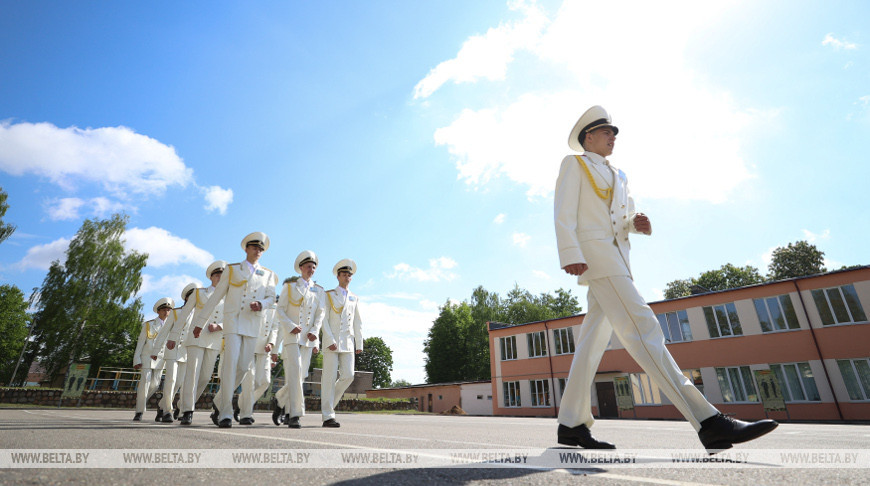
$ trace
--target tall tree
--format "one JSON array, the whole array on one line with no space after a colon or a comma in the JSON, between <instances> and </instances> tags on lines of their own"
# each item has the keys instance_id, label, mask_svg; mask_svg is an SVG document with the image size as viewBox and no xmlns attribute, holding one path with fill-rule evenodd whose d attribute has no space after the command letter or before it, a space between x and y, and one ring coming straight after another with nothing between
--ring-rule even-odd
<instances>
[{"instance_id":1,"label":"tall tree","mask_svg":"<svg viewBox=\"0 0 870 486\"><path fill-rule=\"evenodd\" d=\"M147 254L125 251L122 238L129 217L116 214L106 220L86 220L69 245L64 264L54 260L44 281L34 320L33 334L39 346L36 354L52 378L72 361L89 361L93 372L104 365L129 366L142 319L142 303L140 298L132 298L141 286L141 271L147 262Z\"/></svg>"},{"instance_id":2,"label":"tall tree","mask_svg":"<svg viewBox=\"0 0 870 486\"><path fill-rule=\"evenodd\" d=\"M14 285L4 284L0 286L0 386L9 383L14 371L28 333L28 326L30 322L30 315L26 312L29 304L24 297L23 292ZM26 377L26 369L22 375L20 368L18 375Z\"/></svg>"},{"instance_id":3,"label":"tall tree","mask_svg":"<svg viewBox=\"0 0 870 486\"><path fill-rule=\"evenodd\" d=\"M389 387L391 382L390 374L393 364L392 351L380 337L375 336L364 339L363 350L360 354L355 355L355 369L362 371L369 371L374 373L373 380L373 384L374 388L378 388Z\"/></svg>"},{"instance_id":4,"label":"tall tree","mask_svg":"<svg viewBox=\"0 0 870 486\"><path fill-rule=\"evenodd\" d=\"M764 277L759 273L758 269L752 266L738 267L729 263L724 265L719 269L706 271L696 278L676 280L667 283L664 296L667 300L691 295L693 287L697 286L709 291L717 291L757 284L765 281Z\"/></svg>"},{"instance_id":5,"label":"tall tree","mask_svg":"<svg viewBox=\"0 0 870 486\"><path fill-rule=\"evenodd\" d=\"M691 295L691 289L693 285L696 285L696 279L679 279L667 283L664 293L663 292L665 299L674 299Z\"/></svg>"},{"instance_id":6,"label":"tall tree","mask_svg":"<svg viewBox=\"0 0 870 486\"><path fill-rule=\"evenodd\" d=\"M16 226L11 224L3 223L2 219L7 211L9 207L6 201L7 201L8 194L0 187L0 244L15 232Z\"/></svg>"},{"instance_id":7,"label":"tall tree","mask_svg":"<svg viewBox=\"0 0 870 486\"><path fill-rule=\"evenodd\" d=\"M465 380L468 368L467 364L469 360L465 337L473 323L470 306L465 302L456 304L448 302L440 308L440 312L429 331L427 338L424 342L425 368L428 383L439 383Z\"/></svg>"},{"instance_id":8,"label":"tall tree","mask_svg":"<svg viewBox=\"0 0 870 486\"><path fill-rule=\"evenodd\" d=\"M773 251L771 261L768 267L769 280L779 280L798 277L826 272L824 264L824 253L815 246L806 241L798 241L789 244L785 247L778 247Z\"/></svg>"}]
</instances>

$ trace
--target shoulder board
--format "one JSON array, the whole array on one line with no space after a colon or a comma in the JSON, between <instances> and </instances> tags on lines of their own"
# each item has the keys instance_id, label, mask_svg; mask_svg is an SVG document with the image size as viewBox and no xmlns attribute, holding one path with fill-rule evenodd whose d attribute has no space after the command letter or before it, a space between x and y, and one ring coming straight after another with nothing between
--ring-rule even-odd
<instances>
[{"instance_id":1,"label":"shoulder board","mask_svg":"<svg viewBox=\"0 0 870 486\"><path fill-rule=\"evenodd\" d=\"M317 289L324 290L324 288L315 282L313 286L313 287Z\"/></svg>"},{"instance_id":2,"label":"shoulder board","mask_svg":"<svg viewBox=\"0 0 870 486\"><path fill-rule=\"evenodd\" d=\"M295 283L301 277L295 276L291 277L290 277L284 280L284 283Z\"/></svg>"},{"instance_id":3,"label":"shoulder board","mask_svg":"<svg viewBox=\"0 0 870 486\"><path fill-rule=\"evenodd\" d=\"M273 273L275 272L272 272L269 268L262 266L260 268L265 271L268 271Z\"/></svg>"},{"instance_id":4,"label":"shoulder board","mask_svg":"<svg viewBox=\"0 0 870 486\"><path fill-rule=\"evenodd\" d=\"M334 293L335 291L335 289L330 289L332 290L328 290L325 292L330 293Z\"/></svg>"}]
</instances>

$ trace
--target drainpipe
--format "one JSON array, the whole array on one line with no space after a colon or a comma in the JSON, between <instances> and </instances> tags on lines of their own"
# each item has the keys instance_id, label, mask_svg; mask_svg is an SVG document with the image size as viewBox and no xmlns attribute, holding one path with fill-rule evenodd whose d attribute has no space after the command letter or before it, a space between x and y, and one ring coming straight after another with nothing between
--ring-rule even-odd
<instances>
[{"instance_id":1,"label":"drainpipe","mask_svg":"<svg viewBox=\"0 0 870 486\"><path fill-rule=\"evenodd\" d=\"M809 316L797 280L794 280L793 283L797 291L802 308L808 323L812 338L814 344L821 363L831 392L835 403L840 420L845 421L835 392L833 389L828 368L823 357Z\"/></svg>"},{"instance_id":2,"label":"drainpipe","mask_svg":"<svg viewBox=\"0 0 870 486\"><path fill-rule=\"evenodd\" d=\"M550 373L550 381L553 385L552 396L552 402L553 406L554 418L558 418L555 396L556 383L554 377L552 361L552 355L549 337L548 321L544 321L545 332L545 336L547 344L547 353L549 365Z\"/></svg>"}]
</instances>

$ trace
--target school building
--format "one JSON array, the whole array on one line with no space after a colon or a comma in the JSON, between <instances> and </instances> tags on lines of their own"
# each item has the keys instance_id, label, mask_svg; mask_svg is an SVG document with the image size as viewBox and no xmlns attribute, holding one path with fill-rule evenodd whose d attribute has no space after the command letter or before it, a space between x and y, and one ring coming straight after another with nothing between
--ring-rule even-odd
<instances>
[{"instance_id":1,"label":"school building","mask_svg":"<svg viewBox=\"0 0 870 486\"><path fill-rule=\"evenodd\" d=\"M870 310L870 266L649 303L657 317L674 360L716 408L744 419L772 418L777 420L870 421L870 324L866 315ZM556 417L575 348L575 342L585 314L559 319L514 325L489 322L493 407L494 415ZM613 336L600 364L591 391L594 416L606 418L679 418L683 417Z\"/></svg>"}]
</instances>

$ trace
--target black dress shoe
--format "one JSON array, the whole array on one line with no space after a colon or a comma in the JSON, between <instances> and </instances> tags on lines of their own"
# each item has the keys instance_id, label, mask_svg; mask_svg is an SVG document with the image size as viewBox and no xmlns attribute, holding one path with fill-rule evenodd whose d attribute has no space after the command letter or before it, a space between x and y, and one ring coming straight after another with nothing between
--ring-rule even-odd
<instances>
[{"instance_id":1,"label":"black dress shoe","mask_svg":"<svg viewBox=\"0 0 870 486\"><path fill-rule=\"evenodd\" d=\"M255 421L253 417L244 417L239 421L240 425L252 425L256 422Z\"/></svg>"},{"instance_id":2,"label":"black dress shoe","mask_svg":"<svg viewBox=\"0 0 870 486\"><path fill-rule=\"evenodd\" d=\"M219 413L218 409L216 407L213 403L212 408L213 406L213 411L210 415L210 417L215 426L219 426L219 420L218 422Z\"/></svg>"},{"instance_id":3,"label":"black dress shoe","mask_svg":"<svg viewBox=\"0 0 870 486\"><path fill-rule=\"evenodd\" d=\"M167 412L168 413L164 413L161 421L164 423L173 423L173 418L171 414Z\"/></svg>"},{"instance_id":4,"label":"black dress shoe","mask_svg":"<svg viewBox=\"0 0 870 486\"><path fill-rule=\"evenodd\" d=\"M337 420L331 418L323 422L322 427L336 428L340 427L340 423L336 421Z\"/></svg>"},{"instance_id":5,"label":"black dress shoe","mask_svg":"<svg viewBox=\"0 0 870 486\"><path fill-rule=\"evenodd\" d=\"M161 422L162 420L163 413L162 409L158 409L157 412L155 419L155 422Z\"/></svg>"},{"instance_id":6,"label":"black dress shoe","mask_svg":"<svg viewBox=\"0 0 870 486\"><path fill-rule=\"evenodd\" d=\"M233 418L235 421L240 423L239 412L240 414L240 410L237 406L236 408L235 406L233 414Z\"/></svg>"},{"instance_id":7,"label":"black dress shoe","mask_svg":"<svg viewBox=\"0 0 870 486\"><path fill-rule=\"evenodd\" d=\"M219 428L231 428L232 426L232 419L227 418L222 420L217 424Z\"/></svg>"},{"instance_id":8,"label":"black dress shoe","mask_svg":"<svg viewBox=\"0 0 870 486\"><path fill-rule=\"evenodd\" d=\"M288 424L290 420L290 415L288 414L283 414L281 418L281 423L284 424Z\"/></svg>"},{"instance_id":9,"label":"black dress shoe","mask_svg":"<svg viewBox=\"0 0 870 486\"><path fill-rule=\"evenodd\" d=\"M273 423L277 426L279 426L281 422L281 418L284 413L283 407L279 407L277 401L273 396L272 401L272 408L273 406L272 419Z\"/></svg>"},{"instance_id":10,"label":"black dress shoe","mask_svg":"<svg viewBox=\"0 0 870 486\"><path fill-rule=\"evenodd\" d=\"M192 423L193 412L191 411L187 411L182 414L182 416L180 422L181 425L191 425Z\"/></svg>"},{"instance_id":11,"label":"black dress shoe","mask_svg":"<svg viewBox=\"0 0 870 486\"><path fill-rule=\"evenodd\" d=\"M179 415L180 410L179 408L175 408L173 412L172 417L177 420Z\"/></svg>"},{"instance_id":12,"label":"black dress shoe","mask_svg":"<svg viewBox=\"0 0 870 486\"><path fill-rule=\"evenodd\" d=\"M720 413L701 422L701 428L698 434L703 445L708 451L717 451L731 448L733 444L746 442L767 434L779 425L776 421L768 419L751 422L746 422L729 417Z\"/></svg>"},{"instance_id":13,"label":"black dress shoe","mask_svg":"<svg viewBox=\"0 0 870 486\"><path fill-rule=\"evenodd\" d=\"M288 427L291 428L299 429L301 428L300 419L299 417L293 417L289 419L288 423Z\"/></svg>"},{"instance_id":14,"label":"black dress shoe","mask_svg":"<svg viewBox=\"0 0 870 486\"><path fill-rule=\"evenodd\" d=\"M133 421L141 421L142 417L143 414L140 412L136 412L134 416Z\"/></svg>"},{"instance_id":15,"label":"black dress shoe","mask_svg":"<svg viewBox=\"0 0 870 486\"><path fill-rule=\"evenodd\" d=\"M588 449L616 449L615 445L611 443L595 439L586 425L582 424L572 428L560 424L557 431L559 444L573 446L579 446Z\"/></svg>"}]
</instances>

